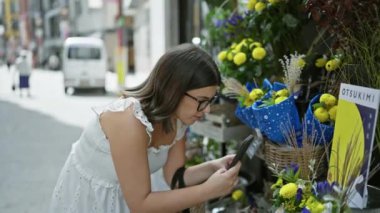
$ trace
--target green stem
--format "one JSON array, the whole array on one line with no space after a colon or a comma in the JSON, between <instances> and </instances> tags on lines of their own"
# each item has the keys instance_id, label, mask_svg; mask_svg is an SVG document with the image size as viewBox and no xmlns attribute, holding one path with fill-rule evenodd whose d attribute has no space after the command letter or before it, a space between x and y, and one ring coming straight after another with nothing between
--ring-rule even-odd
<instances>
[{"instance_id":1,"label":"green stem","mask_svg":"<svg viewBox=\"0 0 380 213\"><path fill-rule=\"evenodd\" d=\"M219 7L219 9L223 8L229 1L230 0L225 0Z\"/></svg>"},{"instance_id":2,"label":"green stem","mask_svg":"<svg viewBox=\"0 0 380 213\"><path fill-rule=\"evenodd\" d=\"M308 57L311 53L316 45L322 38L326 31L326 29L323 29L323 30L319 32L316 38L315 38L310 46L310 47L307 52L306 57Z\"/></svg>"}]
</instances>

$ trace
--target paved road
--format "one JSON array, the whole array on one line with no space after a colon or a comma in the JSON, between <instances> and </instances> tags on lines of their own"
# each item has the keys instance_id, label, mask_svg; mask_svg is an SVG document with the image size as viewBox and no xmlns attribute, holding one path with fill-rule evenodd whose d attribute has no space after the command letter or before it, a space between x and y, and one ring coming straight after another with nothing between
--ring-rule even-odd
<instances>
[{"instance_id":1,"label":"paved road","mask_svg":"<svg viewBox=\"0 0 380 213\"><path fill-rule=\"evenodd\" d=\"M78 138L81 132L81 128L72 125L68 125L50 116L23 108L15 104L6 102L0 100L0 171L0 212L5 213L19 213L26 212L35 213L46 212L50 198L53 189L60 170L70 150L70 144Z\"/></svg>"}]
</instances>

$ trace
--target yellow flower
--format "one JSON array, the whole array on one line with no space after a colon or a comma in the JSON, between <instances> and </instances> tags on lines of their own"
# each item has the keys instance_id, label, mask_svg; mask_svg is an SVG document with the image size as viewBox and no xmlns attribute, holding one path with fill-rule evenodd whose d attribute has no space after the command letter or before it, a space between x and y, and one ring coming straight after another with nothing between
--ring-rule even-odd
<instances>
[{"instance_id":1,"label":"yellow flower","mask_svg":"<svg viewBox=\"0 0 380 213\"><path fill-rule=\"evenodd\" d=\"M266 50L264 48L260 47L257 47L253 49L252 53L252 57L257 60L262 60L266 55Z\"/></svg>"},{"instance_id":2,"label":"yellow flower","mask_svg":"<svg viewBox=\"0 0 380 213\"><path fill-rule=\"evenodd\" d=\"M262 44L259 42L254 42L250 44L249 49L252 49L254 47L262 47Z\"/></svg>"},{"instance_id":3,"label":"yellow flower","mask_svg":"<svg viewBox=\"0 0 380 213\"><path fill-rule=\"evenodd\" d=\"M235 46L234 50L238 52L240 52L242 47L244 44L242 41L240 44L239 42L239 44Z\"/></svg>"},{"instance_id":4,"label":"yellow flower","mask_svg":"<svg viewBox=\"0 0 380 213\"><path fill-rule=\"evenodd\" d=\"M279 98L278 96L275 100L275 104L278 104L287 99L289 97L281 96Z\"/></svg>"},{"instance_id":5,"label":"yellow flower","mask_svg":"<svg viewBox=\"0 0 380 213\"><path fill-rule=\"evenodd\" d=\"M249 97L255 101L256 101L261 98L264 94L264 93L261 89L255 88L257 89L254 89L250 92Z\"/></svg>"},{"instance_id":6,"label":"yellow flower","mask_svg":"<svg viewBox=\"0 0 380 213\"><path fill-rule=\"evenodd\" d=\"M244 63L245 63L247 58L245 53L240 52L236 54L233 59L234 63L239 66Z\"/></svg>"},{"instance_id":7,"label":"yellow flower","mask_svg":"<svg viewBox=\"0 0 380 213\"><path fill-rule=\"evenodd\" d=\"M265 10L266 4L262 2L257 2L255 5L255 9L257 12L261 12L264 8Z\"/></svg>"},{"instance_id":8,"label":"yellow flower","mask_svg":"<svg viewBox=\"0 0 380 213\"><path fill-rule=\"evenodd\" d=\"M323 57L322 58L318 58L315 63L315 66L319 68L321 68L325 67L326 63L327 63L327 59Z\"/></svg>"},{"instance_id":9,"label":"yellow flower","mask_svg":"<svg viewBox=\"0 0 380 213\"><path fill-rule=\"evenodd\" d=\"M325 93L321 95L319 100L321 104L322 103L324 103L325 104L327 108L329 108L335 105L336 105L336 98L332 95L328 93Z\"/></svg>"},{"instance_id":10,"label":"yellow flower","mask_svg":"<svg viewBox=\"0 0 380 213\"><path fill-rule=\"evenodd\" d=\"M272 185L271 188L273 190L278 187L282 187L283 183L283 182L282 178L278 178L275 184Z\"/></svg>"},{"instance_id":11,"label":"yellow flower","mask_svg":"<svg viewBox=\"0 0 380 213\"><path fill-rule=\"evenodd\" d=\"M254 10L255 6L257 2L256 0L249 0L247 4L247 9L250 10Z\"/></svg>"},{"instance_id":12,"label":"yellow flower","mask_svg":"<svg viewBox=\"0 0 380 213\"><path fill-rule=\"evenodd\" d=\"M336 106L332 106L328 111L330 120L331 120L335 121L336 117L337 110L337 106L335 105Z\"/></svg>"},{"instance_id":13,"label":"yellow flower","mask_svg":"<svg viewBox=\"0 0 380 213\"><path fill-rule=\"evenodd\" d=\"M245 107L249 107L253 105L252 104L254 103L254 100L248 97L246 97L243 103L243 104Z\"/></svg>"},{"instance_id":14,"label":"yellow flower","mask_svg":"<svg viewBox=\"0 0 380 213\"><path fill-rule=\"evenodd\" d=\"M282 89L280 90L275 93L275 97L288 97L289 95L289 91L286 89Z\"/></svg>"},{"instance_id":15,"label":"yellow flower","mask_svg":"<svg viewBox=\"0 0 380 213\"><path fill-rule=\"evenodd\" d=\"M297 186L295 183L289 183L285 185L280 189L279 193L281 197L282 196L283 198L287 198L288 199L294 197L296 195L298 187Z\"/></svg>"},{"instance_id":16,"label":"yellow flower","mask_svg":"<svg viewBox=\"0 0 380 213\"><path fill-rule=\"evenodd\" d=\"M322 123L326 122L327 120L328 122L329 116L328 111L324 108L322 107L317 108L314 112L314 115L318 121L319 120Z\"/></svg>"},{"instance_id":17,"label":"yellow flower","mask_svg":"<svg viewBox=\"0 0 380 213\"><path fill-rule=\"evenodd\" d=\"M218 58L220 61L224 61L226 59L227 55L227 51L222 51L218 54Z\"/></svg>"},{"instance_id":18,"label":"yellow flower","mask_svg":"<svg viewBox=\"0 0 380 213\"><path fill-rule=\"evenodd\" d=\"M232 193L232 198L234 201L238 201L239 200L243 197L244 193L242 190L238 189L236 190Z\"/></svg>"},{"instance_id":19,"label":"yellow flower","mask_svg":"<svg viewBox=\"0 0 380 213\"><path fill-rule=\"evenodd\" d=\"M312 213L321 213L323 212L325 207L324 206L323 204L319 202L313 197L309 197L309 198L306 203L306 206L308 210Z\"/></svg>"},{"instance_id":20,"label":"yellow flower","mask_svg":"<svg viewBox=\"0 0 380 213\"><path fill-rule=\"evenodd\" d=\"M278 3L280 1L278 0L268 0L269 3L274 4Z\"/></svg>"},{"instance_id":21,"label":"yellow flower","mask_svg":"<svg viewBox=\"0 0 380 213\"><path fill-rule=\"evenodd\" d=\"M303 68L305 67L306 63L304 59L300 58L298 61L298 67L302 69Z\"/></svg>"},{"instance_id":22,"label":"yellow flower","mask_svg":"<svg viewBox=\"0 0 380 213\"><path fill-rule=\"evenodd\" d=\"M316 206L315 207L314 211L311 212L315 213L322 213L324 210L325 209L323 204L319 202L318 202Z\"/></svg>"},{"instance_id":23,"label":"yellow flower","mask_svg":"<svg viewBox=\"0 0 380 213\"><path fill-rule=\"evenodd\" d=\"M233 50L229 52L228 51L227 58L230 62L231 61L233 60L236 53L236 52L237 51Z\"/></svg>"},{"instance_id":24,"label":"yellow flower","mask_svg":"<svg viewBox=\"0 0 380 213\"><path fill-rule=\"evenodd\" d=\"M325 66L326 70L330 72L331 71L335 70L340 66L341 62L339 59L332 59L328 61Z\"/></svg>"}]
</instances>

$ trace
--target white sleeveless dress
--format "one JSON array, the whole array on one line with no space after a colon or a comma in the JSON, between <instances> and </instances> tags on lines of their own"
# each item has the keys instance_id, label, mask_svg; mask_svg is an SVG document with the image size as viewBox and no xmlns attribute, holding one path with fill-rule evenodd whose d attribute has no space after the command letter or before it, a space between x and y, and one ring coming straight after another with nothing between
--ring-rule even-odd
<instances>
[{"instance_id":1,"label":"white sleeveless dress","mask_svg":"<svg viewBox=\"0 0 380 213\"><path fill-rule=\"evenodd\" d=\"M109 143L102 130L99 121L99 116L101 112L108 111L122 111L131 106L135 116L142 124L146 126L146 131L151 141L151 134L153 130L153 126L147 119L141 108L139 101L134 98L129 98L125 99L120 99L105 107L94 109L97 114L89 123L85 129L77 142L72 145L72 149L66 162L61 172L54 190L50 206L50 213L66 212L83 213L97 212L102 213L113 213L130 212L124 198L115 171L111 156ZM148 155L149 166L151 174L159 170L165 164L170 147L174 145L176 141L184 136L187 126L178 120L177 125L177 134L174 141L171 145L163 145L158 148L151 147L147 149ZM152 191L168 190L167 186L161 179L160 175L152 176Z\"/></svg>"}]
</instances>

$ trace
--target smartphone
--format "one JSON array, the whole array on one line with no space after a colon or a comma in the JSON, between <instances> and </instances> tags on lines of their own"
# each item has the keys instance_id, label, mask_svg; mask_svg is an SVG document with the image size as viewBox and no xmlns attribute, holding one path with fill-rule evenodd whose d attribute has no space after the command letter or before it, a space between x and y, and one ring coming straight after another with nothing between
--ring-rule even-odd
<instances>
[{"instance_id":1,"label":"smartphone","mask_svg":"<svg viewBox=\"0 0 380 213\"><path fill-rule=\"evenodd\" d=\"M251 134L242 141L237 153L236 154L231 163L227 166L227 170L234 166L242 159L248 148L252 142L254 138L255 137Z\"/></svg>"}]
</instances>

